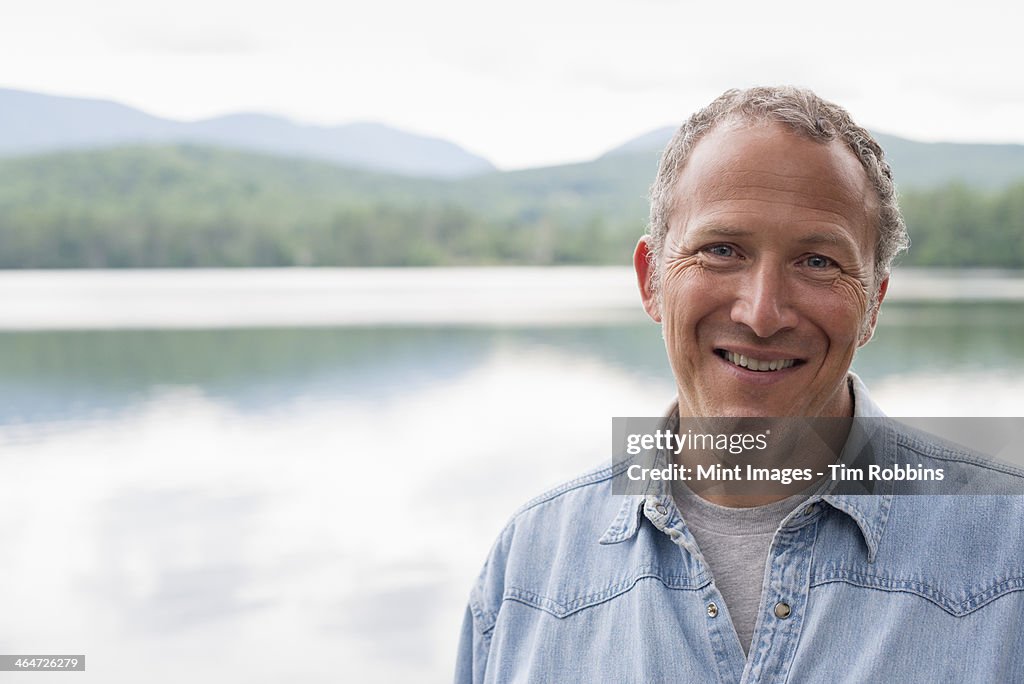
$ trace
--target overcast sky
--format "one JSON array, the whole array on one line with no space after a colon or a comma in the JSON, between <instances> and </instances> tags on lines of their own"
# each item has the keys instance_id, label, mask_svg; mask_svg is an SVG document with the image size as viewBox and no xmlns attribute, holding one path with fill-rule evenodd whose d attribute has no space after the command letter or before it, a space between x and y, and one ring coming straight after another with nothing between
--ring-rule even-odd
<instances>
[{"instance_id":1,"label":"overcast sky","mask_svg":"<svg viewBox=\"0 0 1024 684\"><path fill-rule=\"evenodd\" d=\"M918 140L1024 142L1024 60L1017 3L983 1L909 3L896 0L857 2L697 2L674 0L520 0L498 4L479 0L252 1L230 0L33 0L0 0L0 87L111 99L169 118L193 119L240 111L263 111L318 125L372 120L453 141L507 169L588 159L621 142L659 126L672 125L728 87L784 83L808 86L849 108L860 123Z\"/></svg>"}]
</instances>

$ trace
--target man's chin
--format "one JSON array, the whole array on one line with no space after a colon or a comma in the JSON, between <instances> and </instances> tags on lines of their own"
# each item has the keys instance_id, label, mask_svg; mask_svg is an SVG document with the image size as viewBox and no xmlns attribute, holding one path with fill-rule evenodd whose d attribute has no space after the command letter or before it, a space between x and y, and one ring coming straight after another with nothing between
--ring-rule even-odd
<instances>
[{"instance_id":1,"label":"man's chin","mask_svg":"<svg viewBox=\"0 0 1024 684\"><path fill-rule=\"evenodd\" d=\"M766 408L762 406L758 407L731 407L725 408L715 416L726 418L769 418L790 416L795 415L792 408L787 409L777 408Z\"/></svg>"},{"instance_id":2,"label":"man's chin","mask_svg":"<svg viewBox=\"0 0 1024 684\"><path fill-rule=\"evenodd\" d=\"M733 418L767 418L803 415L806 408L795 401L774 400L770 401L760 399L756 400L730 400L711 402L702 402L703 407L692 414L710 417Z\"/></svg>"}]
</instances>

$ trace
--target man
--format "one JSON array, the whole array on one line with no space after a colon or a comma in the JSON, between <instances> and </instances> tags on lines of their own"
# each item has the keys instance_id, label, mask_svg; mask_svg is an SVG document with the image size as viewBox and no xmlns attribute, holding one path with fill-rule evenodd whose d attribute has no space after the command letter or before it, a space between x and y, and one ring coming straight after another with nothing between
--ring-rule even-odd
<instances>
[{"instance_id":1,"label":"man","mask_svg":"<svg viewBox=\"0 0 1024 684\"><path fill-rule=\"evenodd\" d=\"M624 469L616 464L571 481L523 506L500 535L470 596L459 654L456 681L623 682L1024 681L1024 508L1018 496L901 496L883 482L861 495L842 493L826 481L793 483L787 488L690 491L686 484L648 488L643 495L613 496L612 482ZM855 438L848 419L869 420L882 415L850 368L856 349L870 339L887 290L891 261L908 243L887 164L877 143L839 107L796 88L759 88L725 93L682 125L664 154L652 193L650 232L637 245L634 261L644 308L661 325L679 396L668 421L676 432L688 418L796 416L840 420L810 456L803 449L774 449L766 458L775 465L810 457L819 469L838 451L850 451ZM870 438L874 456L885 462L913 461L925 469L944 469L958 482L1008 483L1019 489L1024 473L967 457L911 432L889 425ZM683 452L682 465L713 456L714 452Z\"/></svg>"}]
</instances>

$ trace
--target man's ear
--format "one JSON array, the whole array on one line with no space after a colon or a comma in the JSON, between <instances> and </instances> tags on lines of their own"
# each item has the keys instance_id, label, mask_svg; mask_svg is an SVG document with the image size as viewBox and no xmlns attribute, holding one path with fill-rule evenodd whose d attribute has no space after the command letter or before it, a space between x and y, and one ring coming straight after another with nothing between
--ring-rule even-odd
<instances>
[{"instance_id":1,"label":"man's ear","mask_svg":"<svg viewBox=\"0 0 1024 684\"><path fill-rule=\"evenodd\" d=\"M889 283L889 275L879 285L878 293L872 309L869 313L869 319L867 327L862 334L858 346L862 346L868 343L873 336L877 322L878 312L886 294Z\"/></svg>"},{"instance_id":2,"label":"man's ear","mask_svg":"<svg viewBox=\"0 0 1024 684\"><path fill-rule=\"evenodd\" d=\"M634 253L633 260L639 289L644 309L655 322L661 323L661 313L659 300L656 294L654 279L657 265L652 263L650 248L648 241L649 237L645 235L639 240Z\"/></svg>"}]
</instances>

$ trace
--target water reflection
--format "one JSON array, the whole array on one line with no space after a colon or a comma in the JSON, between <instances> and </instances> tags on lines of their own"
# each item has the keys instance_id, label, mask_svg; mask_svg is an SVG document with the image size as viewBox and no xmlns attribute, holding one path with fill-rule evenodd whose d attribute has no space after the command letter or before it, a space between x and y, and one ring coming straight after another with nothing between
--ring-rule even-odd
<instances>
[{"instance_id":1,"label":"water reflection","mask_svg":"<svg viewBox=\"0 0 1024 684\"><path fill-rule=\"evenodd\" d=\"M411 388L454 379L480 365L499 348L542 349L593 359L639 377L661 379L669 376L657 327L647 324L553 328L388 328L11 332L0 334L0 424L64 420L127 410L163 387L193 387L206 396L243 411L275 410L297 401L356 396L372 402ZM1017 374L1024 368L1024 303L887 306L874 341L859 352L855 366L866 380L926 371L947 374L967 371Z\"/></svg>"},{"instance_id":2,"label":"water reflection","mask_svg":"<svg viewBox=\"0 0 1024 684\"><path fill-rule=\"evenodd\" d=\"M660 413L672 392L659 330L647 324L551 328L426 328L0 333L0 501L0 561L6 580L0 591L0 650L9 653L56 650L88 653L88 681L449 681L456 635L468 586L498 530L514 507L550 485L605 460L611 415ZM999 306L888 308L875 339L854 364L891 413L1022 413L1024 306Z\"/></svg>"}]
</instances>

